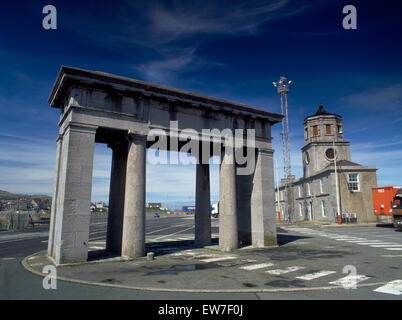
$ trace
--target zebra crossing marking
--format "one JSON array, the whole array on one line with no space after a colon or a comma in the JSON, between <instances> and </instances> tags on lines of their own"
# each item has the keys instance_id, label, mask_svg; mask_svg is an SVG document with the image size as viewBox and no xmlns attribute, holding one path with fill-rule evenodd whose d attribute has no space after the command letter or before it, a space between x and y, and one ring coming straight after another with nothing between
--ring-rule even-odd
<instances>
[{"instance_id":1,"label":"zebra crossing marking","mask_svg":"<svg viewBox=\"0 0 402 320\"><path fill-rule=\"evenodd\" d=\"M375 247L373 248L378 247L378 248L385 247L402 247L402 244L398 244L391 243L387 244L380 244L368 245L371 247Z\"/></svg>"},{"instance_id":2,"label":"zebra crossing marking","mask_svg":"<svg viewBox=\"0 0 402 320\"><path fill-rule=\"evenodd\" d=\"M240 267L240 269L250 271L264 268L273 266L275 264L271 263L259 263L261 264L256 264Z\"/></svg>"},{"instance_id":3,"label":"zebra crossing marking","mask_svg":"<svg viewBox=\"0 0 402 320\"><path fill-rule=\"evenodd\" d=\"M402 294L402 280L396 280L389 282L386 284L372 291L376 292L385 293L387 294L400 295Z\"/></svg>"},{"instance_id":4,"label":"zebra crossing marking","mask_svg":"<svg viewBox=\"0 0 402 320\"><path fill-rule=\"evenodd\" d=\"M384 242L380 242L378 243L356 243L359 245L363 245L368 246L377 245L375 244L380 245L391 245L388 243Z\"/></svg>"},{"instance_id":5,"label":"zebra crossing marking","mask_svg":"<svg viewBox=\"0 0 402 320\"><path fill-rule=\"evenodd\" d=\"M271 274L274 275L278 275L285 274L296 271L304 269L306 267L295 266L291 266L293 267L288 267L284 269L277 269L265 271L265 273Z\"/></svg>"},{"instance_id":6,"label":"zebra crossing marking","mask_svg":"<svg viewBox=\"0 0 402 320\"><path fill-rule=\"evenodd\" d=\"M295 277L296 279L305 280L311 280L336 273L336 271L329 271L323 270L325 271L321 271L304 275L302 276Z\"/></svg>"},{"instance_id":7,"label":"zebra crossing marking","mask_svg":"<svg viewBox=\"0 0 402 320\"><path fill-rule=\"evenodd\" d=\"M329 284L338 285L345 287L351 287L356 284L358 283L369 279L370 278L364 275L349 275L331 282L329 282Z\"/></svg>"},{"instance_id":8,"label":"zebra crossing marking","mask_svg":"<svg viewBox=\"0 0 402 320\"><path fill-rule=\"evenodd\" d=\"M238 258L234 256L227 256L225 257L209 258L200 260L200 261L208 263L212 262L216 262L230 260Z\"/></svg>"},{"instance_id":9,"label":"zebra crossing marking","mask_svg":"<svg viewBox=\"0 0 402 320\"><path fill-rule=\"evenodd\" d=\"M388 250L397 251L401 251L402 249L402 247L396 248L390 248L388 247L384 249Z\"/></svg>"}]
</instances>

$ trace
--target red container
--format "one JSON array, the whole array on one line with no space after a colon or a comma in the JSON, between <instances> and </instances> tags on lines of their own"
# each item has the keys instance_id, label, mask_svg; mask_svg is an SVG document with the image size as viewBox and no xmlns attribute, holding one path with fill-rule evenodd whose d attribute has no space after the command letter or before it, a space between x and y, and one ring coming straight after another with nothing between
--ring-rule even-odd
<instances>
[{"instance_id":1,"label":"red container","mask_svg":"<svg viewBox=\"0 0 402 320\"><path fill-rule=\"evenodd\" d=\"M386 187L376 187L372 188L373 199L374 213L376 215L387 215L392 216L392 209L391 204L395 195L400 188L401 187L384 186Z\"/></svg>"}]
</instances>

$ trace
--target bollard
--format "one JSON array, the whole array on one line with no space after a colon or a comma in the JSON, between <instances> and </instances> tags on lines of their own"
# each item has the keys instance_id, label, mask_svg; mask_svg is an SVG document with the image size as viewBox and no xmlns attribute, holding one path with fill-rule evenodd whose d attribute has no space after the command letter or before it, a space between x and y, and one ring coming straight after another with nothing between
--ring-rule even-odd
<instances>
[{"instance_id":1,"label":"bollard","mask_svg":"<svg viewBox=\"0 0 402 320\"><path fill-rule=\"evenodd\" d=\"M149 261L154 260L154 252L148 252L147 255L147 260Z\"/></svg>"}]
</instances>

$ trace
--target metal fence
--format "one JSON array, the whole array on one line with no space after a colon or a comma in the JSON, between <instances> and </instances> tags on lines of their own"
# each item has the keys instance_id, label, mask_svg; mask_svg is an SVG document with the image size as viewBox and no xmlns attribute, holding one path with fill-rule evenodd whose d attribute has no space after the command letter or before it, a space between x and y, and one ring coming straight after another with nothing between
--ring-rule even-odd
<instances>
[{"instance_id":1,"label":"metal fence","mask_svg":"<svg viewBox=\"0 0 402 320\"><path fill-rule=\"evenodd\" d=\"M96 223L100 223L107 222L108 216L108 212L106 211L102 212L91 212L90 217L90 222L91 224Z\"/></svg>"}]
</instances>

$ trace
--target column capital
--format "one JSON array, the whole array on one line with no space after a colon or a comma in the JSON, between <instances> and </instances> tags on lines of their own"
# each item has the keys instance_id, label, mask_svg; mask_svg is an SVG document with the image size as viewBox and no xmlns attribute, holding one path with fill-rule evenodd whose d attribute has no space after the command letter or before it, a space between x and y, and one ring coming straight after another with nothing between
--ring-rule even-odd
<instances>
[{"instance_id":1,"label":"column capital","mask_svg":"<svg viewBox=\"0 0 402 320\"><path fill-rule=\"evenodd\" d=\"M130 141L138 141L138 142L142 141L146 142L147 141L147 137L146 135L142 135L134 132L132 130L128 130L127 135L126 133L126 138Z\"/></svg>"},{"instance_id":2,"label":"column capital","mask_svg":"<svg viewBox=\"0 0 402 320\"><path fill-rule=\"evenodd\" d=\"M68 124L63 133L64 134L65 134L69 131L79 132L84 133L91 133L95 134L98 127L97 126L81 123L74 123L72 122Z\"/></svg>"},{"instance_id":3,"label":"column capital","mask_svg":"<svg viewBox=\"0 0 402 320\"><path fill-rule=\"evenodd\" d=\"M257 148L257 152L260 154L272 155L271 156L274 154L274 149L262 148Z\"/></svg>"}]
</instances>

